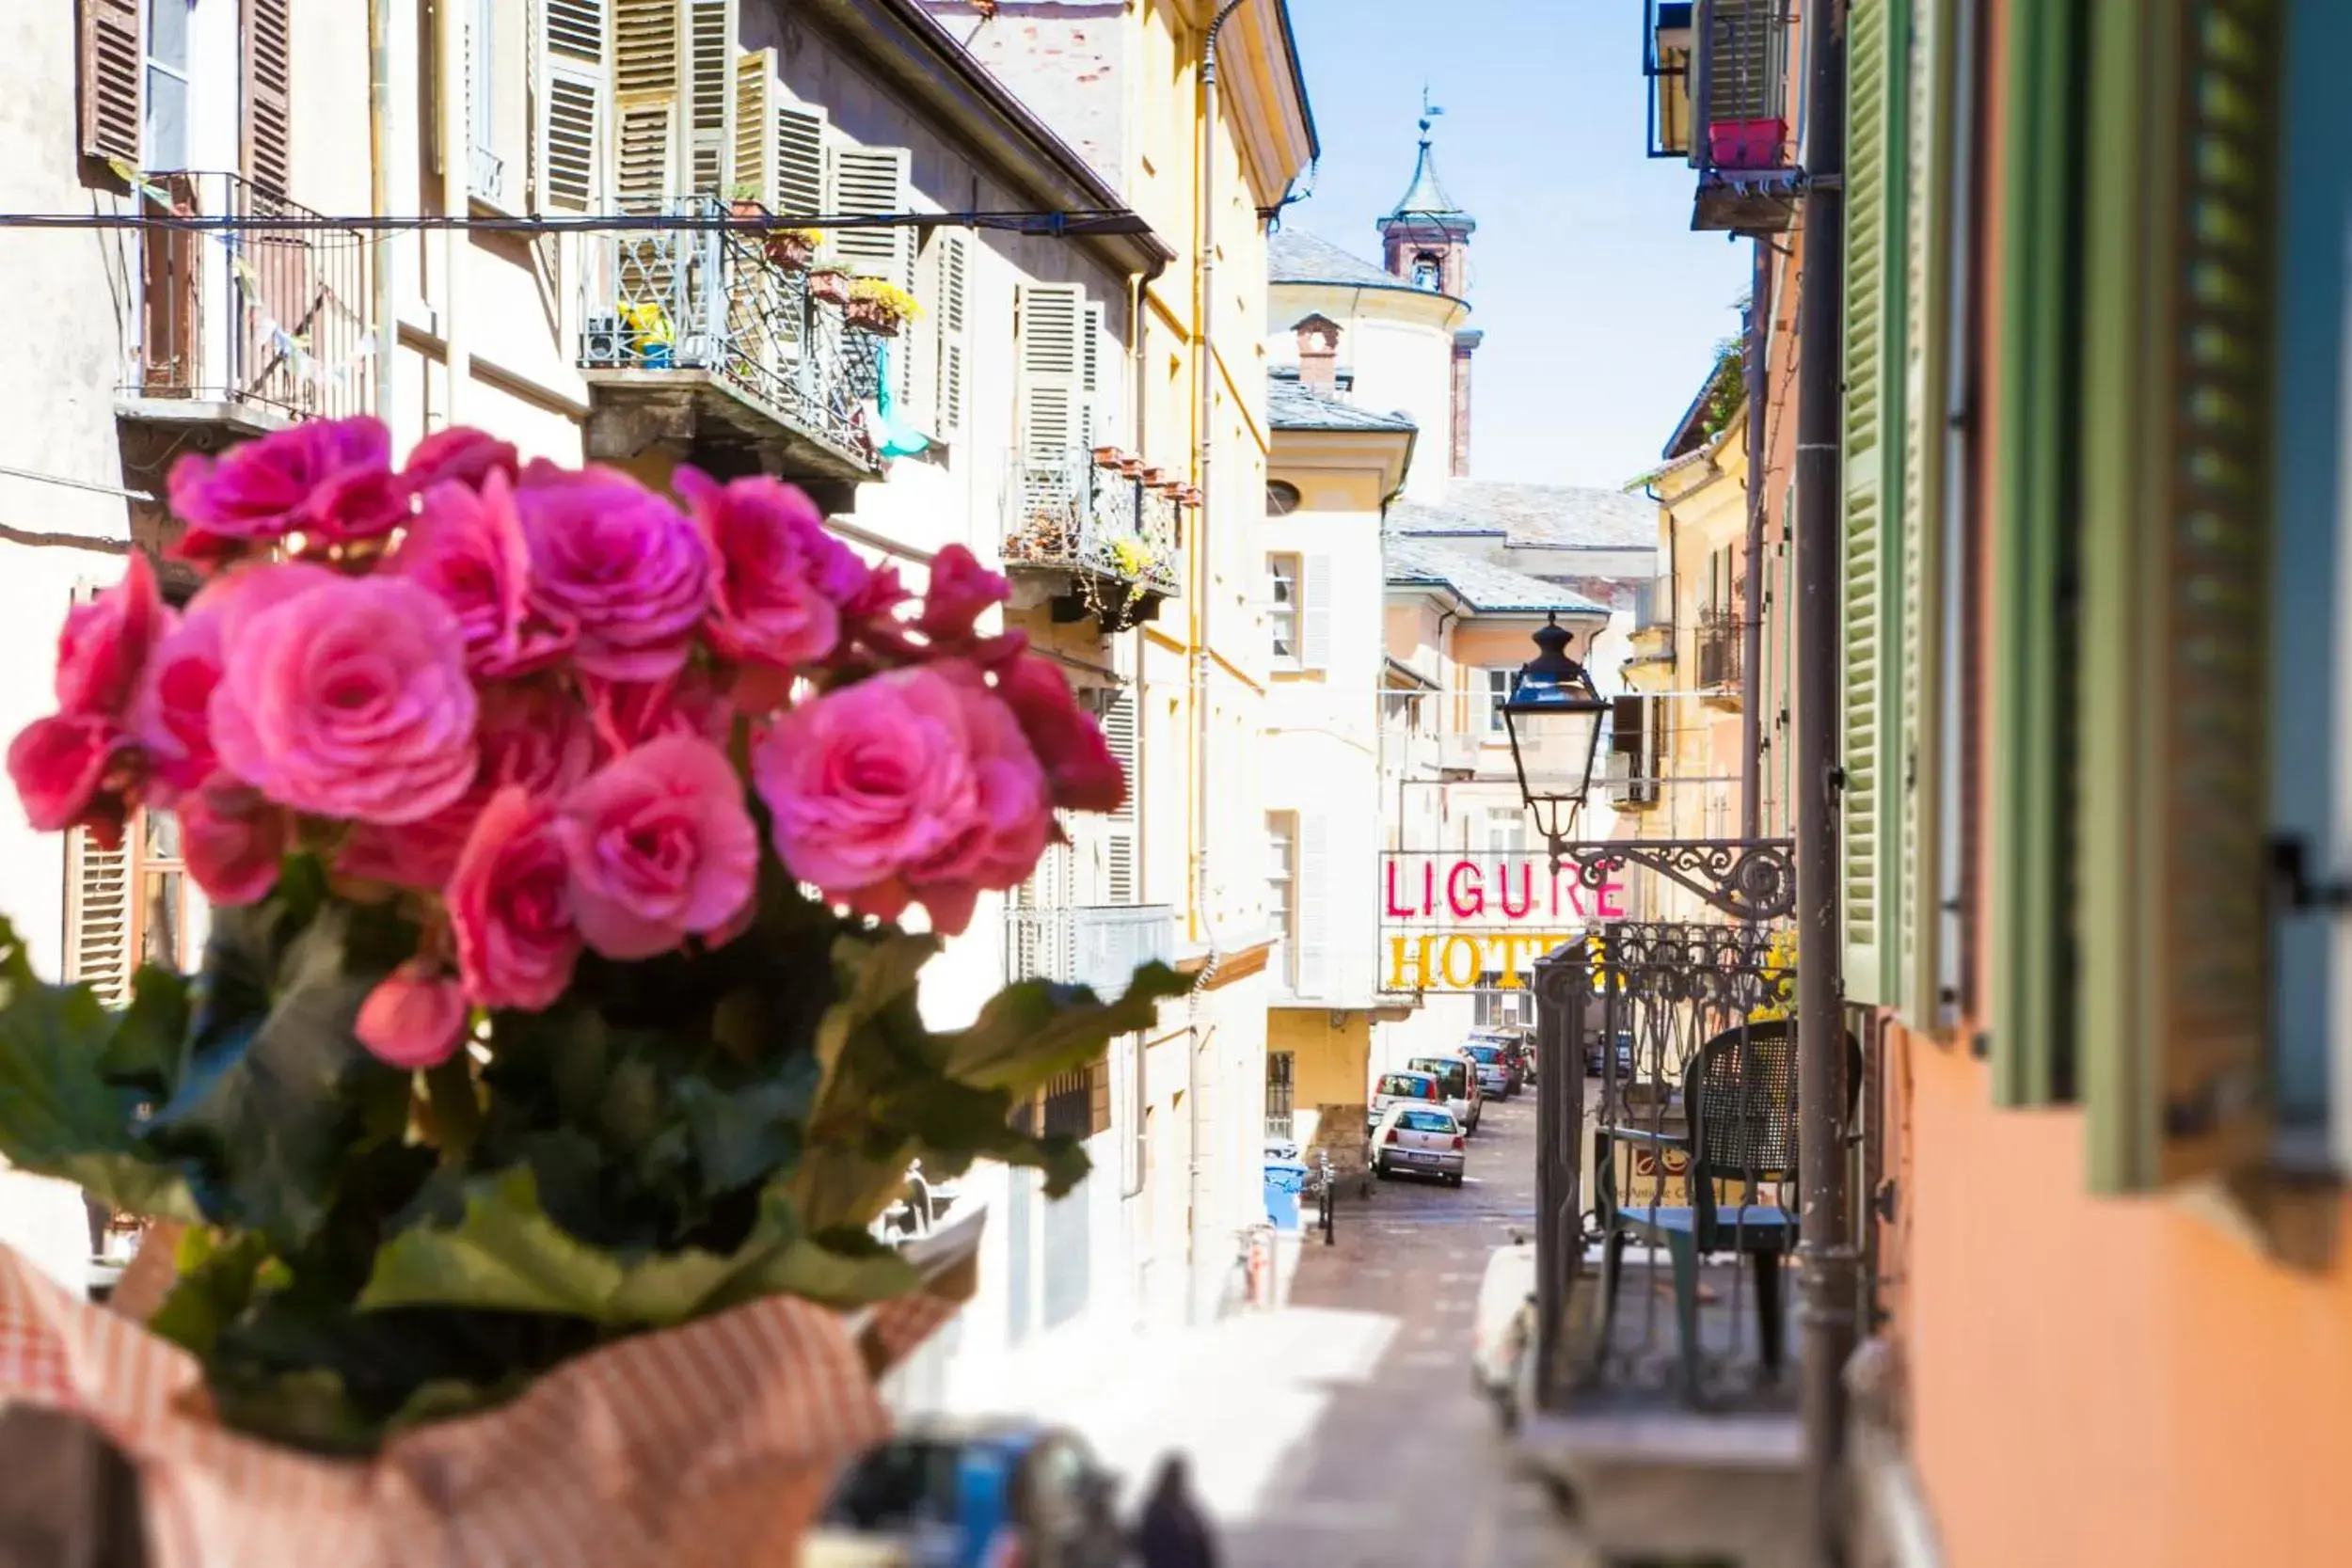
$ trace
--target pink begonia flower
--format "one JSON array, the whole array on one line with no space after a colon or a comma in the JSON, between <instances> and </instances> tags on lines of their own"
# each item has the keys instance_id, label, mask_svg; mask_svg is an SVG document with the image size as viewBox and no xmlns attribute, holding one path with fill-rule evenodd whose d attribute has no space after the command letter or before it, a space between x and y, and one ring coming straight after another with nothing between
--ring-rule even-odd
<instances>
[{"instance_id":1,"label":"pink begonia flower","mask_svg":"<svg viewBox=\"0 0 2352 1568\"><path fill-rule=\"evenodd\" d=\"M1010 584L1005 577L983 566L969 549L958 543L942 547L933 561L922 609L915 624L935 647L960 646L973 638L977 620L989 610L1010 599Z\"/></svg>"},{"instance_id":2,"label":"pink begonia flower","mask_svg":"<svg viewBox=\"0 0 2352 1568\"><path fill-rule=\"evenodd\" d=\"M561 826L571 868L575 914L588 945L611 958L644 958L676 947L685 936L726 929L752 895L757 859L756 833L742 797L742 786L722 751L701 739L671 735L654 740L610 762L571 793L561 805Z\"/></svg>"},{"instance_id":3,"label":"pink begonia flower","mask_svg":"<svg viewBox=\"0 0 2352 1568\"><path fill-rule=\"evenodd\" d=\"M534 796L559 800L588 775L596 763L596 740L586 712L563 689L541 682L493 685L480 692L476 737L480 759L473 784L458 801L424 820L401 825L359 824L348 834L337 858L335 869L344 877L437 892L450 879L480 816L497 792L516 785Z\"/></svg>"},{"instance_id":4,"label":"pink begonia flower","mask_svg":"<svg viewBox=\"0 0 2352 1568\"><path fill-rule=\"evenodd\" d=\"M68 713L124 718L155 645L169 632L177 618L163 603L152 570L143 551L133 550L123 581L69 610L59 640L55 683L59 710Z\"/></svg>"},{"instance_id":5,"label":"pink begonia flower","mask_svg":"<svg viewBox=\"0 0 2352 1568\"><path fill-rule=\"evenodd\" d=\"M233 449L216 460L192 454L176 464L167 483L171 510L187 527L172 554L207 566L302 531L336 543L381 536L405 518L410 492L391 470L389 429L371 416L333 420L309 420Z\"/></svg>"},{"instance_id":6,"label":"pink begonia flower","mask_svg":"<svg viewBox=\"0 0 2352 1568\"><path fill-rule=\"evenodd\" d=\"M840 639L840 600L853 596L864 585L865 567L842 543L824 531L820 512L802 491L769 478L746 478L722 485L694 468L681 467L673 477L673 487L686 503L711 554L715 571L709 627L711 643L724 657L787 670L830 654Z\"/></svg>"},{"instance_id":7,"label":"pink begonia flower","mask_svg":"<svg viewBox=\"0 0 2352 1568\"><path fill-rule=\"evenodd\" d=\"M691 665L670 676L648 682L612 682L585 677L581 683L597 743L606 756L626 752L663 735L691 735L718 744L724 741L733 719L733 706L710 672Z\"/></svg>"},{"instance_id":8,"label":"pink begonia flower","mask_svg":"<svg viewBox=\"0 0 2352 1568\"><path fill-rule=\"evenodd\" d=\"M452 482L479 490L491 474L501 474L511 483L519 471L517 448L473 427L447 427L427 436L413 448L400 477L411 491L421 495L436 484Z\"/></svg>"},{"instance_id":9,"label":"pink begonia flower","mask_svg":"<svg viewBox=\"0 0 2352 1568\"><path fill-rule=\"evenodd\" d=\"M892 920L913 900L926 904L936 930L955 935L968 924L977 891L1015 886L1033 867L1054 830L1046 778L1011 716L971 666L945 661L882 674L807 702L779 716L756 745L752 759L755 784L771 810L775 847L791 873L862 911Z\"/></svg>"},{"instance_id":10,"label":"pink begonia flower","mask_svg":"<svg viewBox=\"0 0 2352 1568\"><path fill-rule=\"evenodd\" d=\"M210 699L221 677L221 618L215 610L194 609L159 643L149 660L130 714L130 731L147 754L150 772L148 797L151 803L167 805L183 793L199 786L217 766L207 717Z\"/></svg>"},{"instance_id":11,"label":"pink begonia flower","mask_svg":"<svg viewBox=\"0 0 2352 1568\"><path fill-rule=\"evenodd\" d=\"M112 773L132 744L116 721L102 715L56 714L35 721L14 738L8 752L8 767L30 824L38 832L55 832L77 826L87 827L108 848L118 847L127 807L117 792L109 788Z\"/></svg>"},{"instance_id":12,"label":"pink begonia flower","mask_svg":"<svg viewBox=\"0 0 2352 1568\"><path fill-rule=\"evenodd\" d=\"M470 787L476 769L476 694L464 670L462 642L455 618L431 593L399 577L351 578L326 573L305 590L250 614L242 601L225 607L223 676L208 705L212 736L221 765L274 800L310 815L358 822L401 823L422 820L454 803Z\"/></svg>"},{"instance_id":13,"label":"pink begonia flower","mask_svg":"<svg viewBox=\"0 0 2352 1568\"><path fill-rule=\"evenodd\" d=\"M177 810L184 859L190 877L212 903L227 908L250 904L266 895L277 883L291 834L287 813L253 789L217 773L203 787L183 797Z\"/></svg>"},{"instance_id":14,"label":"pink begonia flower","mask_svg":"<svg viewBox=\"0 0 2352 1568\"><path fill-rule=\"evenodd\" d=\"M515 497L530 554L532 603L551 621L577 626L576 665L585 673L609 680L653 680L679 670L709 606L711 572L707 547L692 523L669 502L615 470L596 466L575 472L535 461L525 472Z\"/></svg>"},{"instance_id":15,"label":"pink begonia flower","mask_svg":"<svg viewBox=\"0 0 2352 1568\"><path fill-rule=\"evenodd\" d=\"M389 1066L405 1070L428 1069L451 1058L462 1041L469 1008L460 983L429 960L419 958L406 962L370 991L357 1016L354 1033L370 1053Z\"/></svg>"},{"instance_id":16,"label":"pink begonia flower","mask_svg":"<svg viewBox=\"0 0 2352 1568\"><path fill-rule=\"evenodd\" d=\"M568 986L582 945L573 902L569 860L554 807L520 787L500 789L479 816L445 894L465 991L477 1006L541 1010L552 1004Z\"/></svg>"},{"instance_id":17,"label":"pink begonia flower","mask_svg":"<svg viewBox=\"0 0 2352 1568\"><path fill-rule=\"evenodd\" d=\"M1045 657L1028 653L996 671L996 693L1013 714L1052 784L1054 804L1060 808L1104 813L1118 810L1127 796L1127 780L1096 719L1079 707L1066 676Z\"/></svg>"},{"instance_id":18,"label":"pink begonia flower","mask_svg":"<svg viewBox=\"0 0 2352 1568\"><path fill-rule=\"evenodd\" d=\"M570 650L577 634L573 625L535 610L528 601L530 560L509 482L503 473L492 469L478 491L455 483L437 483L424 493L420 512L389 562L389 569L433 591L454 612L463 634L469 668L485 677L510 677L544 669Z\"/></svg>"}]
</instances>

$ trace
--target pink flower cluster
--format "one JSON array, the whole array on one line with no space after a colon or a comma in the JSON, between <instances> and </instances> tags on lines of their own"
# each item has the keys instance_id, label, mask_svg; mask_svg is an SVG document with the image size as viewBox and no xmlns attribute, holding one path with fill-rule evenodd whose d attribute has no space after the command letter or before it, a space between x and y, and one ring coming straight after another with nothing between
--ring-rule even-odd
<instances>
[{"instance_id":1,"label":"pink flower cluster","mask_svg":"<svg viewBox=\"0 0 2352 1568\"><path fill-rule=\"evenodd\" d=\"M761 846L747 797L756 787L784 868L854 911L891 920L919 902L941 932L961 932L980 892L1017 884L1054 837L1056 809L1116 810L1126 787L1118 763L1057 668L1016 633L982 634L978 623L1009 588L959 546L941 551L921 601L832 536L804 495L771 479L721 482L680 468L675 503L612 468L521 465L514 449L469 429L431 436L396 470L384 425L367 418L300 425L214 459L183 459L168 486L184 532L175 550L209 578L183 612L167 607L142 555L119 585L71 612L59 644L56 713L30 724L9 747L8 768L34 827L84 827L111 844L141 804L178 812L190 875L217 904L251 903L270 892L291 849L322 853L349 895L411 899L426 936L418 956L374 990L358 1017L360 1038L395 1066L429 1067L456 1050L471 1007L544 1009L564 994L583 952L625 961L734 940L751 926Z\"/></svg>"}]
</instances>

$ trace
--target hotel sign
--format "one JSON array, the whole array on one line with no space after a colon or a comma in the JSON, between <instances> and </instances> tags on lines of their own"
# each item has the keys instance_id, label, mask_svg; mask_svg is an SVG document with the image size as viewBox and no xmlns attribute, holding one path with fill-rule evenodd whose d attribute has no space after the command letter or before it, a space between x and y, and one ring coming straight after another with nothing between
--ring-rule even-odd
<instances>
[{"instance_id":1,"label":"hotel sign","mask_svg":"<svg viewBox=\"0 0 2352 1568\"><path fill-rule=\"evenodd\" d=\"M1628 866L1588 882L1573 863L1555 871L1543 852L1389 851L1380 856L1379 990L1387 992L1463 991L1491 988L1518 989L1528 984L1534 960L1601 925L1628 918Z\"/></svg>"}]
</instances>

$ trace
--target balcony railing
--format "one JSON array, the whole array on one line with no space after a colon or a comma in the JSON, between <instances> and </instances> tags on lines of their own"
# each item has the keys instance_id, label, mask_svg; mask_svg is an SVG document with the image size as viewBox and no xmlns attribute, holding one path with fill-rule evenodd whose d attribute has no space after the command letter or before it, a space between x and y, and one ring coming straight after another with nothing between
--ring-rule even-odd
<instances>
[{"instance_id":1,"label":"balcony railing","mask_svg":"<svg viewBox=\"0 0 2352 1568\"><path fill-rule=\"evenodd\" d=\"M1712 699L1738 699L1741 685L1744 622L1728 611L1710 610L1703 611L1697 636L1697 686Z\"/></svg>"},{"instance_id":2,"label":"balcony railing","mask_svg":"<svg viewBox=\"0 0 2352 1568\"><path fill-rule=\"evenodd\" d=\"M808 274L769 261L759 236L722 229L680 229L612 231L596 236L584 269L580 363L590 372L702 372L731 388L779 420L869 473L880 467L866 405L880 396L884 340L848 327L839 306L812 298ZM691 198L674 203L672 213L680 217L723 218L728 208L712 198Z\"/></svg>"},{"instance_id":3,"label":"balcony railing","mask_svg":"<svg viewBox=\"0 0 2352 1568\"><path fill-rule=\"evenodd\" d=\"M1008 565L1067 571L1121 582L1139 592L1169 596L1179 592L1180 507L1175 498L1098 458L1086 448L1015 451L1009 459L1005 497L1004 554Z\"/></svg>"},{"instance_id":4,"label":"balcony railing","mask_svg":"<svg viewBox=\"0 0 2352 1568\"><path fill-rule=\"evenodd\" d=\"M371 243L359 230L324 227L321 214L254 186L234 173L182 171L143 175L138 187L142 210L151 217L230 218L233 228L146 227L136 234L126 340L129 349L118 390L125 415L178 423L215 420L263 428L304 418L336 418L366 411L372 404L372 356L382 349L371 323Z\"/></svg>"},{"instance_id":5,"label":"balcony railing","mask_svg":"<svg viewBox=\"0 0 2352 1568\"><path fill-rule=\"evenodd\" d=\"M1611 805L1621 810L1645 810L1659 804L1661 793L1659 781L1633 752L1612 752L1605 764L1606 796Z\"/></svg>"},{"instance_id":6,"label":"balcony railing","mask_svg":"<svg viewBox=\"0 0 2352 1568\"><path fill-rule=\"evenodd\" d=\"M1008 982L1034 977L1087 987L1106 1001L1124 993L1135 970L1146 962L1168 960L1173 951L1173 910L1166 904L1051 907L1011 906L1006 910L1006 962Z\"/></svg>"},{"instance_id":7,"label":"balcony railing","mask_svg":"<svg viewBox=\"0 0 2352 1568\"><path fill-rule=\"evenodd\" d=\"M1796 166L1788 79L1796 15L1786 0L1646 0L1644 71L1650 83L1648 149L1652 156L1683 156L1700 172L1692 228L1750 233L1784 230L1792 225L1800 176Z\"/></svg>"}]
</instances>

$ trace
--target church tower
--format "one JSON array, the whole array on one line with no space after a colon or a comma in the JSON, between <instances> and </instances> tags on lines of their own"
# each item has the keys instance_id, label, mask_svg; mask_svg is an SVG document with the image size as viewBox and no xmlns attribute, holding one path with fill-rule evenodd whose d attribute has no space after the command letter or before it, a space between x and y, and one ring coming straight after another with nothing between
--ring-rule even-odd
<instances>
[{"instance_id":1,"label":"church tower","mask_svg":"<svg viewBox=\"0 0 2352 1568\"><path fill-rule=\"evenodd\" d=\"M1443 112L1428 105L1425 93L1416 167L1409 187L1391 212L1378 221L1386 272L1416 287L1464 300L1469 284L1469 242L1477 226L1474 218L1453 201L1440 182L1435 162L1431 134L1433 115ZM1470 475L1470 388L1471 357L1484 336L1479 330L1462 329L1454 333L1451 368L1449 474L1456 479Z\"/></svg>"}]
</instances>

